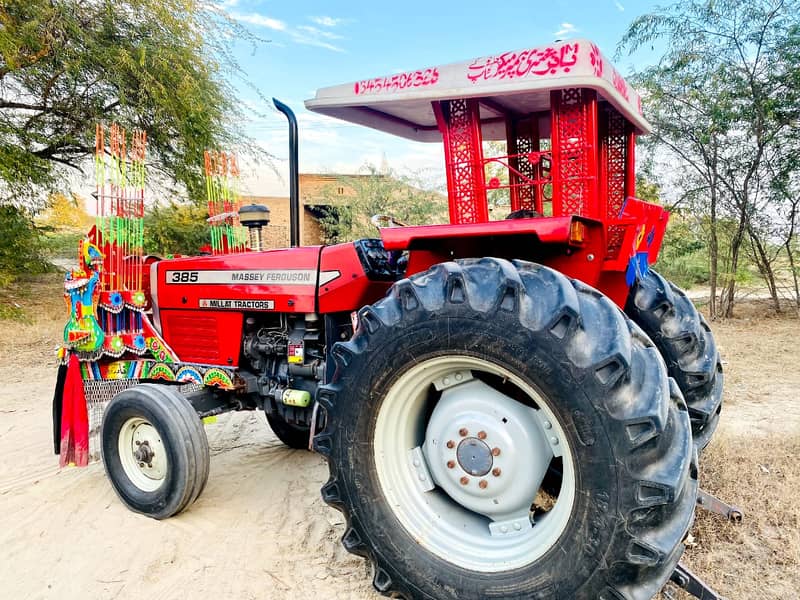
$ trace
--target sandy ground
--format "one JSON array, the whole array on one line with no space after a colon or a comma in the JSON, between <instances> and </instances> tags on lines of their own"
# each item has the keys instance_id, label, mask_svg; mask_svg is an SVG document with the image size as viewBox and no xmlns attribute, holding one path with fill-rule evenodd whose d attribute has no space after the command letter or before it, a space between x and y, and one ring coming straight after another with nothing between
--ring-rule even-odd
<instances>
[{"instance_id":1,"label":"sandy ground","mask_svg":"<svg viewBox=\"0 0 800 600\"><path fill-rule=\"evenodd\" d=\"M29 324L0 322L0 453L4 467L0 475L0 599L193 599L374 598L365 561L347 554L338 542L344 526L339 513L323 505L318 492L328 473L323 459L311 453L287 449L273 436L259 413L225 415L207 428L213 456L209 481L204 494L188 511L161 523L132 513L120 503L106 479L101 464L60 470L52 453L50 410L55 371L51 350L59 333L62 307L42 303L36 310L41 317ZM800 354L797 348L800 324L796 318L750 318L746 316L713 326L726 362L726 408L719 434L700 464L706 473L702 484L744 507L746 523L736 527L709 516L698 516L694 544L684 559L731 599L800 599L800 469L797 464L800 447Z\"/></svg>"}]
</instances>

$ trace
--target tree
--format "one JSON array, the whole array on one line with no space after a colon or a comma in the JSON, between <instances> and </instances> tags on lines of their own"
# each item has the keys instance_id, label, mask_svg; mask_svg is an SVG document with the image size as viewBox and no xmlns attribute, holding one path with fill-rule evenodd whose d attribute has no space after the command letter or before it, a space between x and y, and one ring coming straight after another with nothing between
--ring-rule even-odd
<instances>
[{"instance_id":1,"label":"tree","mask_svg":"<svg viewBox=\"0 0 800 600\"><path fill-rule=\"evenodd\" d=\"M619 46L630 53L647 44L663 43L665 51L657 64L638 73L634 79L644 93L646 114L655 127L655 135L646 143L665 183L676 191L673 204L689 205L709 216L710 308L712 316L732 316L738 267L749 243L768 282L773 277L768 257L762 254L777 229L772 222L784 212L778 208L782 198L773 182L785 178L787 173L775 171L790 164L785 158L799 150L792 133L798 122L800 100L797 57L800 46L800 4L795 0L691 0L660 8L633 21ZM721 247L719 223L732 219L735 224L729 246ZM775 304L779 306L774 284L770 286ZM717 303L717 287L722 291Z\"/></svg>"},{"instance_id":2,"label":"tree","mask_svg":"<svg viewBox=\"0 0 800 600\"><path fill-rule=\"evenodd\" d=\"M194 199L203 198L203 150L228 145L243 138L237 126L243 113L235 98L231 77L242 74L230 51L233 42L248 36L211 0L5 0L0 3L0 203L14 203L38 210L50 190L65 188L61 179L73 171L82 172L94 148L95 123L115 121L127 128L145 129L152 163L169 183L176 182Z\"/></svg>"},{"instance_id":3,"label":"tree","mask_svg":"<svg viewBox=\"0 0 800 600\"><path fill-rule=\"evenodd\" d=\"M335 186L322 190L319 203L325 207L325 213L320 222L327 243L334 243L376 236L377 230L370 220L373 215L389 215L401 223L409 225L440 223L447 221L447 198L436 191L427 190L418 176L406 177L390 171L382 172L372 165L366 165L359 175L341 177ZM337 188L344 188L347 193L343 196L337 193Z\"/></svg>"},{"instance_id":4,"label":"tree","mask_svg":"<svg viewBox=\"0 0 800 600\"><path fill-rule=\"evenodd\" d=\"M180 204L172 202L165 206L155 205L147 209L144 218L144 229L145 235L144 244L146 252L163 256L174 254L194 255L198 254L201 248L210 244L210 230L207 220L208 214L205 209L193 204L188 203Z\"/></svg>"},{"instance_id":5,"label":"tree","mask_svg":"<svg viewBox=\"0 0 800 600\"><path fill-rule=\"evenodd\" d=\"M31 214L24 209L16 207L0 205L0 265L0 291L8 287L18 279L21 274L31 275L45 272L48 268L48 264L44 258L41 237L33 224Z\"/></svg>"},{"instance_id":6,"label":"tree","mask_svg":"<svg viewBox=\"0 0 800 600\"><path fill-rule=\"evenodd\" d=\"M56 192L49 197L45 210L37 216L35 224L55 230L77 230L83 233L87 232L92 225L93 221L92 217L87 213L84 200L75 194L68 198L64 193Z\"/></svg>"}]
</instances>

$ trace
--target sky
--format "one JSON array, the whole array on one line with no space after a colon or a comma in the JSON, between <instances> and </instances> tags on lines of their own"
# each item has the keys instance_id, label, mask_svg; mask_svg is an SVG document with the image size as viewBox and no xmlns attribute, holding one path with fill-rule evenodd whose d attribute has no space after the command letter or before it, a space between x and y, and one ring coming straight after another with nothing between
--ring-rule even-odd
<instances>
[{"instance_id":1,"label":"sky","mask_svg":"<svg viewBox=\"0 0 800 600\"><path fill-rule=\"evenodd\" d=\"M240 0L219 0L227 12L243 26L266 42L256 45L243 42L236 44L235 55L251 85L238 84L240 102L258 112L243 125L250 136L273 157L274 170L265 164L255 165L242 156L242 193L258 195L288 195L288 139L286 119L264 100L275 97L291 106L299 118L300 172L354 173L368 163L378 166L384 164L401 173L420 173L435 184L443 180L443 155L441 145L417 143L305 111L303 101L313 97L318 88L545 44L557 39L588 38L595 42L608 58L614 55L617 44L630 22L637 16L653 9L656 3L645 0L573 0L466 2L405 0L397 2ZM648 56L632 56L615 62L622 74L643 66Z\"/></svg>"}]
</instances>

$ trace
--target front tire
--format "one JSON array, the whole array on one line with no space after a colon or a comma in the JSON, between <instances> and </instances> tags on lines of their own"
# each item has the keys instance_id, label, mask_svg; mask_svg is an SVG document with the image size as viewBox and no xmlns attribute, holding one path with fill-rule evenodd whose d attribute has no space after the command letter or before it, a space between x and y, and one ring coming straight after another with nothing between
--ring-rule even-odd
<instances>
[{"instance_id":1,"label":"front tire","mask_svg":"<svg viewBox=\"0 0 800 600\"><path fill-rule=\"evenodd\" d=\"M329 460L330 479L322 489L323 500L346 515L345 549L371 560L374 587L383 594L417 598L510 598L649 599L662 588L681 556L683 539L693 519L697 479L688 413L652 342L601 293L541 265L492 259L447 262L394 285L385 299L360 311L355 337L331 350L337 368L334 382L319 389L318 400L327 413L326 427L314 440L315 448ZM542 498L542 480L560 453L563 475L555 498Z\"/></svg>"},{"instance_id":2,"label":"front tire","mask_svg":"<svg viewBox=\"0 0 800 600\"><path fill-rule=\"evenodd\" d=\"M207 438L201 422L195 410L185 397L171 387L153 384L141 384L123 391L112 400L104 412L101 434L103 463L108 477L115 491L124 504L133 511L158 519L164 519L179 513L195 501L204 488L209 472L210 459Z\"/></svg>"},{"instance_id":3,"label":"front tire","mask_svg":"<svg viewBox=\"0 0 800 600\"><path fill-rule=\"evenodd\" d=\"M699 452L708 445L718 424L722 407L722 397L724 376L721 361L710 327L683 290L668 281L655 271L650 270L646 275L638 280L631 289L624 312L652 339L666 363L669 375L674 378L680 388L688 407L695 444Z\"/></svg>"}]
</instances>

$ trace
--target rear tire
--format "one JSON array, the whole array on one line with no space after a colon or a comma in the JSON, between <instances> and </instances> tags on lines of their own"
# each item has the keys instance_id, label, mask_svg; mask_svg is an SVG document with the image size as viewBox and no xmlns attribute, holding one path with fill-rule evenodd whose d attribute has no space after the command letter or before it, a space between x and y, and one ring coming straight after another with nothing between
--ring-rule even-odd
<instances>
[{"instance_id":1,"label":"rear tire","mask_svg":"<svg viewBox=\"0 0 800 600\"><path fill-rule=\"evenodd\" d=\"M669 375L675 379L688 406L695 446L700 451L708 445L718 424L722 407L723 369L712 332L706 321L683 291L656 272L651 270L646 275L638 280L631 289L625 309L626 314L652 339L666 363Z\"/></svg>"},{"instance_id":2,"label":"rear tire","mask_svg":"<svg viewBox=\"0 0 800 600\"><path fill-rule=\"evenodd\" d=\"M141 384L123 391L110 402L104 413L101 435L103 463L108 477L115 491L124 504L133 511L158 519L164 519L179 513L196 500L204 488L209 474L210 459L207 438L200 419L191 404L176 390L168 386L152 384Z\"/></svg>"},{"instance_id":3,"label":"rear tire","mask_svg":"<svg viewBox=\"0 0 800 600\"><path fill-rule=\"evenodd\" d=\"M697 481L696 464L686 406L651 341L600 292L540 265L494 259L473 259L441 264L394 285L384 299L359 311L359 325L351 341L334 345L330 356L337 363L334 381L318 390L318 401L327 414L326 428L314 438L314 448L328 459L330 478L322 490L323 500L345 514L347 525L342 541L346 549L371 561L374 587L385 595L427 599L552 598L647 600L655 596L669 578L683 551L683 540L693 520ZM548 430L544 447L561 447L564 476L551 513L529 513L515 522L485 516L512 499L501 479L505 476L536 498L542 482L539 459L511 429L531 412L547 418L535 420ZM502 435L506 424L510 441L491 459L482 455L481 442ZM466 491L479 498L481 488L497 496L477 509L466 506L473 501L459 492L459 476ZM434 437L429 429L438 427L442 405L457 432ZM452 437L459 441L455 457L443 467L434 459L445 456ZM519 534L497 535L502 523L511 523ZM493 461L505 457L508 461L494 480ZM475 435L465 422L471 417L482 429ZM531 439L539 435L530 424L525 430ZM488 486L478 486L475 474L488 480ZM472 449L462 457L461 445L467 441ZM440 473L457 473L454 483ZM568 501L566 510L557 511L562 499Z\"/></svg>"}]
</instances>

